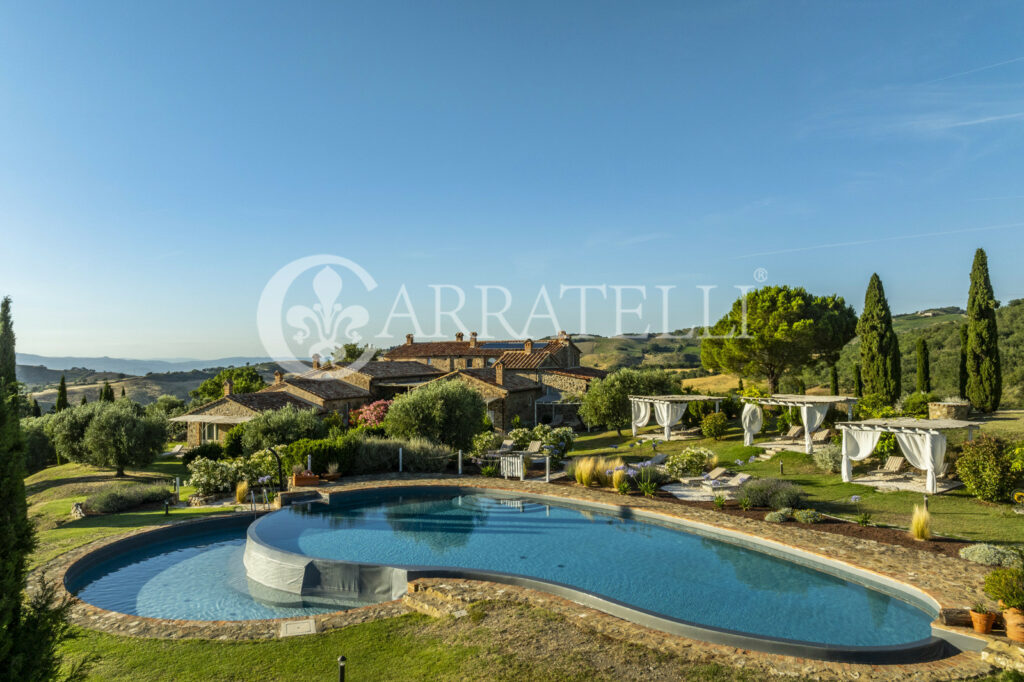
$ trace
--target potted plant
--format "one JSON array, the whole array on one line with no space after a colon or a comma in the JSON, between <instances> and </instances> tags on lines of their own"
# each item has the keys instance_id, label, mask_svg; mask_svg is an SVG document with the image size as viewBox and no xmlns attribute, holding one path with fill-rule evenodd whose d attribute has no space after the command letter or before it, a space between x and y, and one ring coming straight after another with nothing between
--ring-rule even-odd
<instances>
[{"instance_id":1,"label":"potted plant","mask_svg":"<svg viewBox=\"0 0 1024 682\"><path fill-rule=\"evenodd\" d=\"M319 477L308 470L302 470L301 466L296 466L293 470L293 474L291 480L291 487L307 486L318 485L320 481Z\"/></svg>"},{"instance_id":2,"label":"potted plant","mask_svg":"<svg viewBox=\"0 0 1024 682\"><path fill-rule=\"evenodd\" d=\"M997 614L989 609L984 603L979 601L971 608L970 613L974 630L979 633L986 634L990 632L995 621Z\"/></svg>"},{"instance_id":3,"label":"potted plant","mask_svg":"<svg viewBox=\"0 0 1024 682\"><path fill-rule=\"evenodd\" d=\"M1003 616L1006 626L1006 634L1009 639L1016 642L1024 642L1024 568L1001 568L990 573L985 580L985 593L990 597L998 601L1003 609Z\"/></svg>"},{"instance_id":4,"label":"potted plant","mask_svg":"<svg viewBox=\"0 0 1024 682\"><path fill-rule=\"evenodd\" d=\"M339 472L339 464L336 462L330 462L327 466L327 473L323 474L322 477L325 480L329 481L333 481L338 479L342 476Z\"/></svg>"}]
</instances>

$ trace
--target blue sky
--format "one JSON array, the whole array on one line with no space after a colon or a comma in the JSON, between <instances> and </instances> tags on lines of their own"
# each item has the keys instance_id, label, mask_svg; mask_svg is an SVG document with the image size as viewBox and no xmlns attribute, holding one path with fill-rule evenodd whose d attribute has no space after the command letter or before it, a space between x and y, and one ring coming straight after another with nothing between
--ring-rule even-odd
<instances>
[{"instance_id":1,"label":"blue sky","mask_svg":"<svg viewBox=\"0 0 1024 682\"><path fill-rule=\"evenodd\" d=\"M563 328L578 330L579 294L558 298L560 284L648 286L643 320L627 317L625 328L662 330L658 285L671 286L670 327L700 322L703 298L696 285L712 285L712 317L717 317L760 267L769 284L801 285L816 293L840 293L859 309L870 273L879 272L895 312L965 303L972 250L987 248L997 297L1024 296L1019 257L1024 231L1024 7L1017 3L621 2L103 3L0 4L0 291L14 296L20 351L47 354L206 358L265 354L256 327L256 307L268 279L292 260L317 254L342 255L367 269L379 286L367 294L344 272L346 302L365 306L372 320L363 332L377 334L403 283L427 333L434 331L430 284L456 284L468 292L462 319L471 330L480 327L479 285L504 285L514 296L507 318L522 326L542 284L548 289ZM611 293L588 311L588 331L612 334L615 325ZM390 329L399 339L407 330L399 319ZM294 285L308 289L313 270ZM552 331L538 321L534 336Z\"/></svg>"}]
</instances>

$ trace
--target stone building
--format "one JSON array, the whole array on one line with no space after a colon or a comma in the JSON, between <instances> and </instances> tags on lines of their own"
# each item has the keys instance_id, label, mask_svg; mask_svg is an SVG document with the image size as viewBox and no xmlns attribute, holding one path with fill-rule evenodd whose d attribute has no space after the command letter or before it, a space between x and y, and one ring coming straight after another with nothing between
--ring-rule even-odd
<instances>
[{"instance_id":1,"label":"stone building","mask_svg":"<svg viewBox=\"0 0 1024 682\"><path fill-rule=\"evenodd\" d=\"M505 370L499 361L491 367L481 368L457 369L434 380L437 381L461 381L480 393L487 406L487 414L496 429L505 433L512 428L513 420L518 416L521 426L534 426L536 402L544 395L544 388L539 383Z\"/></svg>"},{"instance_id":2,"label":"stone building","mask_svg":"<svg viewBox=\"0 0 1024 682\"><path fill-rule=\"evenodd\" d=\"M229 379L224 386L224 396L218 400L207 403L171 420L187 423L187 444L191 447L208 442L222 442L227 432L235 425L249 421L263 412L281 409L289 405L297 409L307 409L316 408L315 404L283 391L270 392L265 389L259 392L236 394L232 393L232 383Z\"/></svg>"}]
</instances>

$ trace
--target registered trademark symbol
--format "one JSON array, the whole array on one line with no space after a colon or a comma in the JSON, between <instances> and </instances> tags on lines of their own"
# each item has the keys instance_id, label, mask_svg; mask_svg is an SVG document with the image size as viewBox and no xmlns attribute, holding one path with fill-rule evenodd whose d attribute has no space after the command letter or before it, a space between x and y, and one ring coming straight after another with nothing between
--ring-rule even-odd
<instances>
[{"instance_id":1,"label":"registered trademark symbol","mask_svg":"<svg viewBox=\"0 0 1024 682\"><path fill-rule=\"evenodd\" d=\"M762 283L766 281L768 277L768 272L765 268L761 267L754 270L753 277L756 282Z\"/></svg>"}]
</instances>

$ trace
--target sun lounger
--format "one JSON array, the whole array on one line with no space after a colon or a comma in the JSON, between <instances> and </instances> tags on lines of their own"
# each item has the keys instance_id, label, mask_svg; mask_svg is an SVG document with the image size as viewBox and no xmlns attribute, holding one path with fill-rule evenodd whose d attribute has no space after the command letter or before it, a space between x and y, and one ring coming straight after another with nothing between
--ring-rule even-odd
<instances>
[{"instance_id":1,"label":"sun lounger","mask_svg":"<svg viewBox=\"0 0 1024 682\"><path fill-rule=\"evenodd\" d=\"M869 472L872 474L899 474L902 470L906 463L905 457L900 456L889 456L884 466L880 469Z\"/></svg>"},{"instance_id":2,"label":"sun lounger","mask_svg":"<svg viewBox=\"0 0 1024 682\"><path fill-rule=\"evenodd\" d=\"M487 455L498 455L508 453L512 451L513 447L513 440L509 439L505 439L501 444L499 448L495 450L491 450L487 451Z\"/></svg>"},{"instance_id":3,"label":"sun lounger","mask_svg":"<svg viewBox=\"0 0 1024 682\"><path fill-rule=\"evenodd\" d=\"M831 429L820 429L812 434L811 440L813 444L828 444L831 440Z\"/></svg>"},{"instance_id":4,"label":"sun lounger","mask_svg":"<svg viewBox=\"0 0 1024 682\"><path fill-rule=\"evenodd\" d=\"M733 489L737 488L753 477L749 474L745 473L740 473L727 480L716 479L712 480L706 480L702 481L702 486L714 489Z\"/></svg>"},{"instance_id":5,"label":"sun lounger","mask_svg":"<svg viewBox=\"0 0 1024 682\"><path fill-rule=\"evenodd\" d=\"M541 453L542 445L542 441L537 440L530 442L525 451L528 454L537 454Z\"/></svg>"},{"instance_id":6,"label":"sun lounger","mask_svg":"<svg viewBox=\"0 0 1024 682\"><path fill-rule=\"evenodd\" d=\"M802 437L804 432L803 427L795 425L790 427L790 428L785 435L785 438L794 440Z\"/></svg>"}]
</instances>

